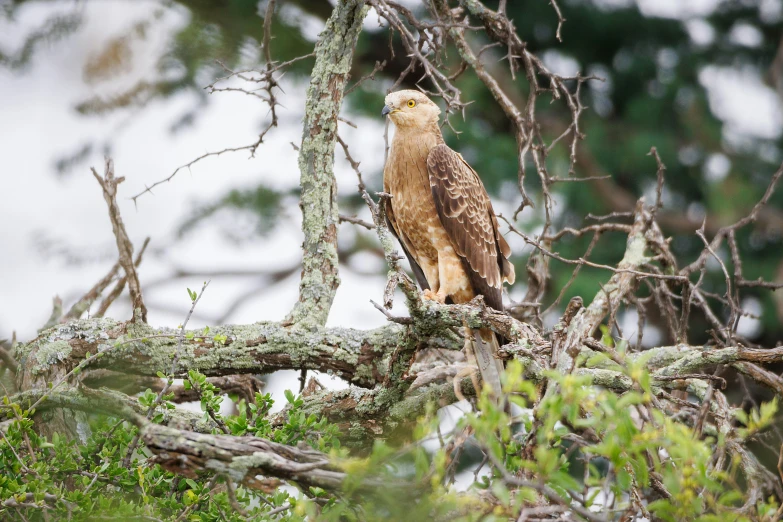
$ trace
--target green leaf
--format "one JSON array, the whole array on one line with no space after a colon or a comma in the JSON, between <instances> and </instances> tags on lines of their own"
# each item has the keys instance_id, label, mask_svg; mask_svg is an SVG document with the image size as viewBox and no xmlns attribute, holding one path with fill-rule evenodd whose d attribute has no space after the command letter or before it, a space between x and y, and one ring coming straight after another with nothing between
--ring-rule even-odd
<instances>
[{"instance_id":1,"label":"green leaf","mask_svg":"<svg viewBox=\"0 0 783 522\"><path fill-rule=\"evenodd\" d=\"M629 490L632 482L632 478L629 472L624 469L619 469L617 473L617 479L618 485L621 489L621 490L625 491Z\"/></svg>"},{"instance_id":2,"label":"green leaf","mask_svg":"<svg viewBox=\"0 0 783 522\"><path fill-rule=\"evenodd\" d=\"M183 500L186 506L189 506L193 504L198 500L198 496L192 491L194 490L187 490L183 496Z\"/></svg>"},{"instance_id":3,"label":"green leaf","mask_svg":"<svg viewBox=\"0 0 783 522\"><path fill-rule=\"evenodd\" d=\"M492 491L496 498L500 501L503 506L508 506L510 502L510 493L505 485L500 481L495 481L492 485Z\"/></svg>"}]
</instances>

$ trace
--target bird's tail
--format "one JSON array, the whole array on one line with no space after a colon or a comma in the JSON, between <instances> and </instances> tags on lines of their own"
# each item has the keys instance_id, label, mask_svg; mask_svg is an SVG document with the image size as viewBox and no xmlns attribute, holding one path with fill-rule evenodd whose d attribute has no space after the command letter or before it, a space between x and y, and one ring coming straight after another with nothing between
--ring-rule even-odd
<instances>
[{"instance_id":1,"label":"bird's tail","mask_svg":"<svg viewBox=\"0 0 783 522\"><path fill-rule=\"evenodd\" d=\"M501 383L500 376L504 368L504 363L495 357L499 349L499 345L496 334L489 329L469 330L474 340L473 344L474 352L482 382L482 387L488 386L491 387L491 393L496 404L500 404L501 392Z\"/></svg>"}]
</instances>

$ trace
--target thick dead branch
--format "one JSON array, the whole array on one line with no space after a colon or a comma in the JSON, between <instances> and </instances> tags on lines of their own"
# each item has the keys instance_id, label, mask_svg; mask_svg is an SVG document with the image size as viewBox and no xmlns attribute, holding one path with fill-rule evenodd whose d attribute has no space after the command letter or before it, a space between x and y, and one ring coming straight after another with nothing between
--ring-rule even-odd
<instances>
[{"instance_id":1,"label":"thick dead branch","mask_svg":"<svg viewBox=\"0 0 783 522\"><path fill-rule=\"evenodd\" d=\"M187 369L196 369L208 376L215 376L250 373L259 374L285 369L316 369L328 371L358 386L371 387L385 379L389 356L405 338L407 330L397 324L367 331L343 328L317 328L310 330L294 329L272 322L251 325L214 327L206 337L201 330L184 331L178 367L174 373L175 377L183 377ZM70 368L82 360L87 352L104 354L89 366L92 370L103 368L138 375L154 376L160 371L168 371L177 349L179 331L166 328L155 329L130 323L120 323L107 318L86 320L56 327L45 332L34 341L16 349L22 365L29 364L37 376L57 367ZM462 344L447 337L422 340L427 345L461 349ZM225 343L215 341L215 336L226 336Z\"/></svg>"},{"instance_id":2,"label":"thick dead branch","mask_svg":"<svg viewBox=\"0 0 783 522\"><path fill-rule=\"evenodd\" d=\"M147 423L142 426L141 431L144 443L155 455L154 461L170 471L194 478L203 471L226 475L236 482L251 487L257 475L272 476L291 481L303 487L316 486L332 491L340 490L346 474L333 464L328 455L306 447L292 447L255 437L236 437L224 435L206 435ZM366 487L378 487L380 483L373 484L371 480L366 483Z\"/></svg>"}]
</instances>

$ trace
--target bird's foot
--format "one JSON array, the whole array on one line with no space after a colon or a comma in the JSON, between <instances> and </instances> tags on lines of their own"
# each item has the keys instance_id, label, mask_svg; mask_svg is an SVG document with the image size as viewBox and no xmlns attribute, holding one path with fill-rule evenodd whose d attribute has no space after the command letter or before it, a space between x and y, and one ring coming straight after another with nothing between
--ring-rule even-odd
<instances>
[{"instance_id":1,"label":"bird's foot","mask_svg":"<svg viewBox=\"0 0 783 522\"><path fill-rule=\"evenodd\" d=\"M444 304L447 296L445 294L443 295L438 292L434 292L429 289L427 289L422 292L422 298L428 300L435 301L441 304Z\"/></svg>"}]
</instances>

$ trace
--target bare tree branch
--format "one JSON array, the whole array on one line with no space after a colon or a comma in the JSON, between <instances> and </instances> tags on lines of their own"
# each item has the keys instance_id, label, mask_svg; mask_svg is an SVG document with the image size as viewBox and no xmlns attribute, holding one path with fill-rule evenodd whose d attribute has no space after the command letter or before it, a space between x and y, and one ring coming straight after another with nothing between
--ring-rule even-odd
<instances>
[{"instance_id":1,"label":"bare tree branch","mask_svg":"<svg viewBox=\"0 0 783 522\"><path fill-rule=\"evenodd\" d=\"M117 202L117 186L126 178L122 177L115 178L113 160L106 158L105 163L105 169L103 177L98 174L93 167L91 171L103 190L103 194L109 210L109 215L119 254L119 262L125 272L128 282L133 310L133 322L137 321L137 317L142 322L146 322L147 311L143 299L140 284L133 260L133 246L129 238L122 220Z\"/></svg>"},{"instance_id":2,"label":"bare tree branch","mask_svg":"<svg viewBox=\"0 0 783 522\"><path fill-rule=\"evenodd\" d=\"M103 317L111 304L119 297L127 284L127 275L120 278L109 294L102 300L95 314L95 317ZM145 252L150 240L149 236L145 240L135 260L135 267L138 267L141 263Z\"/></svg>"}]
</instances>

